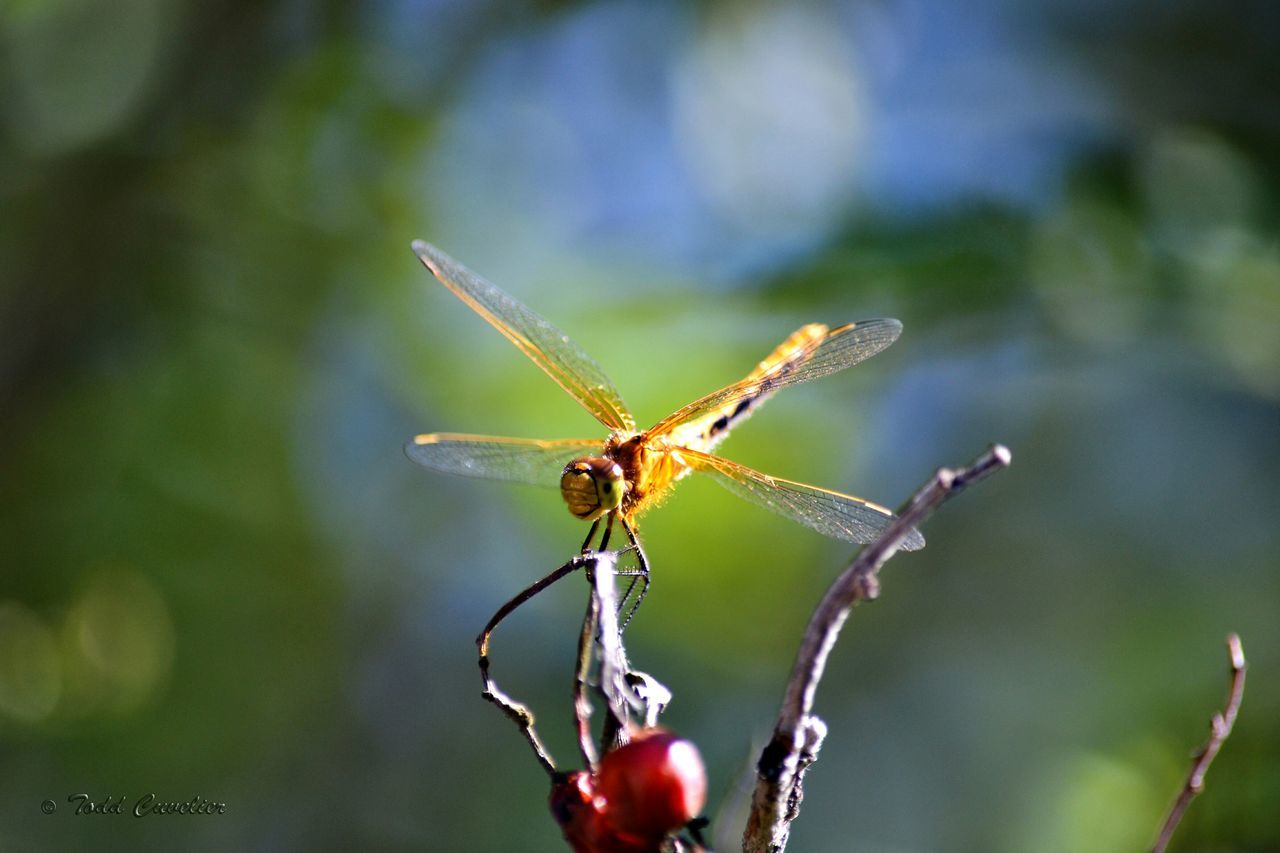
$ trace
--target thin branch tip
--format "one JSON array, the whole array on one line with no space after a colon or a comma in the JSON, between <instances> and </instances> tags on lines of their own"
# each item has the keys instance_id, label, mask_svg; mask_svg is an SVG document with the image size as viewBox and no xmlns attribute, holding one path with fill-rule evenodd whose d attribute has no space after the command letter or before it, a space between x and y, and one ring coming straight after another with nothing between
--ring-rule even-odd
<instances>
[{"instance_id":1,"label":"thin branch tip","mask_svg":"<svg viewBox=\"0 0 1280 853\"><path fill-rule=\"evenodd\" d=\"M1164 821L1151 853L1163 853L1192 800L1204 790L1206 772L1232 731L1242 700L1247 665L1239 635L1232 631L1226 639L1230 661L1230 676L1227 700L1221 711L1215 712L1210 719L1210 736L1200 749L1196 750L1190 771Z\"/></svg>"},{"instance_id":2,"label":"thin branch tip","mask_svg":"<svg viewBox=\"0 0 1280 853\"><path fill-rule=\"evenodd\" d=\"M1246 661L1244 655L1241 639L1237 633L1233 632L1227 635L1226 641L1231 659L1232 669L1236 671L1243 671L1246 667Z\"/></svg>"},{"instance_id":3,"label":"thin branch tip","mask_svg":"<svg viewBox=\"0 0 1280 853\"><path fill-rule=\"evenodd\" d=\"M952 488L958 489L963 488L996 472L1010 466L1012 462L1012 453L1006 445L994 443L968 467L958 472Z\"/></svg>"},{"instance_id":4,"label":"thin branch tip","mask_svg":"<svg viewBox=\"0 0 1280 853\"><path fill-rule=\"evenodd\" d=\"M943 503L973 483L1011 464L1011 452L1002 444L993 444L965 468L940 468L899 510L896 517L856 555L825 592L805 629L770 742L764 748L757 763L757 779L743 841L743 853L780 853L786 846L792 822L798 815L805 771L816 760L827 726L810 712L828 656L849 613L858 602L876 599L880 589L877 575L881 567L896 553L909 535Z\"/></svg>"}]
</instances>

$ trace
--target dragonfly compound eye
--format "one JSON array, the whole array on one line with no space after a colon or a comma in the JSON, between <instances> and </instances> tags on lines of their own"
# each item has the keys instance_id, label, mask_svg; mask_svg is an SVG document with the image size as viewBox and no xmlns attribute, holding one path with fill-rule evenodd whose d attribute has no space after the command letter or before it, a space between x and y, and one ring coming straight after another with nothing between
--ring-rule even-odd
<instances>
[{"instance_id":1,"label":"dragonfly compound eye","mask_svg":"<svg viewBox=\"0 0 1280 853\"><path fill-rule=\"evenodd\" d=\"M570 462L563 471L560 484L561 492L570 512L576 517L588 521L593 521L621 506L625 485L621 469L614 461L601 457L585 457Z\"/></svg>"}]
</instances>

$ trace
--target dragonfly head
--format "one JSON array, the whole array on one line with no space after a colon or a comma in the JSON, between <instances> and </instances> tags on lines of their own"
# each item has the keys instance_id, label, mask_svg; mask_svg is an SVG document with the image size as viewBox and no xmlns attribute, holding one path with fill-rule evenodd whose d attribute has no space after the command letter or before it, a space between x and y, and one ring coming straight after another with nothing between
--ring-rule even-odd
<instances>
[{"instance_id":1,"label":"dragonfly head","mask_svg":"<svg viewBox=\"0 0 1280 853\"><path fill-rule=\"evenodd\" d=\"M593 521L620 507L625 491L625 482L622 468L614 461L603 457L584 457L572 461L564 468L560 483L561 494L574 517L587 521Z\"/></svg>"}]
</instances>

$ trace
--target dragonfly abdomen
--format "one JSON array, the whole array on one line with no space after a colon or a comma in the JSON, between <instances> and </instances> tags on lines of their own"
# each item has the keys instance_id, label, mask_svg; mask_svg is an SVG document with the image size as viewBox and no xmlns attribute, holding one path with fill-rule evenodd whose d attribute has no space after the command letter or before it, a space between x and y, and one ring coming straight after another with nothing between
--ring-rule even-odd
<instances>
[{"instance_id":1,"label":"dragonfly abdomen","mask_svg":"<svg viewBox=\"0 0 1280 853\"><path fill-rule=\"evenodd\" d=\"M683 434L677 443L709 452L726 438L732 428L743 421L761 404L775 393L781 381L812 357L816 345L826 337L829 328L822 324L808 324L797 330L756 366L744 381L751 385L741 396L681 430Z\"/></svg>"}]
</instances>

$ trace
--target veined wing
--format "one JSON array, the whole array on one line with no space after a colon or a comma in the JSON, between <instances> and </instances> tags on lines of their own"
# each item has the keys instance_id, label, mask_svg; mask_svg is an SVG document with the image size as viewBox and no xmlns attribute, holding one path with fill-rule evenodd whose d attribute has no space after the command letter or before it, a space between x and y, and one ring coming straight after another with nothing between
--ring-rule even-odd
<instances>
[{"instance_id":1,"label":"veined wing","mask_svg":"<svg viewBox=\"0 0 1280 853\"><path fill-rule=\"evenodd\" d=\"M734 385L750 389L671 429L667 434L670 443L712 453L735 426L747 418L776 391L776 382L767 390L759 386L743 384L753 382L768 374L784 375L812 357L814 347L826 337L829 331L827 326L820 324L807 324L792 334L759 363L745 379Z\"/></svg>"},{"instance_id":2,"label":"veined wing","mask_svg":"<svg viewBox=\"0 0 1280 853\"><path fill-rule=\"evenodd\" d=\"M596 439L542 440L446 433L430 433L416 436L405 445L405 452L412 460L429 468L453 474L558 487L562 469L571 460L586 455L599 455L603 442Z\"/></svg>"},{"instance_id":3,"label":"veined wing","mask_svg":"<svg viewBox=\"0 0 1280 853\"><path fill-rule=\"evenodd\" d=\"M787 358L778 358L764 370L692 402L658 422L647 433L648 437L662 435L715 412L733 408L770 394L779 389L822 377L854 365L885 349L897 339L903 327L897 319L873 319L844 325L829 331L824 336L801 339L794 336L796 347Z\"/></svg>"},{"instance_id":4,"label":"veined wing","mask_svg":"<svg viewBox=\"0 0 1280 853\"><path fill-rule=\"evenodd\" d=\"M794 520L830 537L853 543L869 543L896 516L887 508L859 498L767 475L721 457L686 448L675 451L695 470L711 474L718 483L743 498L783 516ZM916 550L925 546L924 538L918 531L912 531L902 544L902 550Z\"/></svg>"},{"instance_id":5,"label":"veined wing","mask_svg":"<svg viewBox=\"0 0 1280 853\"><path fill-rule=\"evenodd\" d=\"M460 264L433 246L422 241L413 241L412 248L422 262L442 283L505 336L598 420L612 430L634 431L635 422L619 393L598 364L558 329L516 299Z\"/></svg>"}]
</instances>

